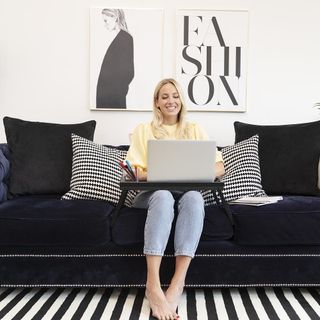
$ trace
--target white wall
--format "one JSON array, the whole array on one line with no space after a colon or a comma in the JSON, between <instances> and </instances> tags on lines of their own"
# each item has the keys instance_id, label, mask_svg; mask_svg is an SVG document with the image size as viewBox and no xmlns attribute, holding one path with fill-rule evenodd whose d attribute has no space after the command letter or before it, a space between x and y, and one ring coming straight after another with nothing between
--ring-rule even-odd
<instances>
[{"instance_id":1,"label":"white wall","mask_svg":"<svg viewBox=\"0 0 320 320\"><path fill-rule=\"evenodd\" d=\"M319 40L320 24L319 14L320 10L320 0L155 0L151 1L135 0L102 1L94 0L0 0L0 117L9 116L29 120L50 122L73 123L93 119L97 120L95 141L99 143L121 144L128 143L128 134L139 122L151 119L151 112L117 111L89 111L89 6L102 6L135 8L164 8L166 40L164 44L164 76L175 76L175 10L179 8L237 9L250 10L247 98L247 113L197 112L190 113L189 118L202 124L208 132L220 145L231 144L234 138L233 122L237 120L250 123L263 124L276 124L314 121L319 119L319 111L311 107L316 102L320 102L320 44ZM5 141L4 127L0 124L0 143Z\"/></svg>"}]
</instances>

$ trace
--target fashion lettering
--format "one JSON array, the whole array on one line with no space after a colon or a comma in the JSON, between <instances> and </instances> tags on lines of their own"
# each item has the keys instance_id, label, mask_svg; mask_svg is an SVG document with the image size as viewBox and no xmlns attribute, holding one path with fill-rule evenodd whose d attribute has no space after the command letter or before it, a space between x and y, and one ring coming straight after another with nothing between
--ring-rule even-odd
<instances>
[{"instance_id":1,"label":"fashion lettering","mask_svg":"<svg viewBox=\"0 0 320 320\"><path fill-rule=\"evenodd\" d=\"M219 105L221 100L229 99L233 106L238 105L239 83L242 71L241 66L241 47L237 46L232 47L227 45L218 21L216 17L200 16L183 16L183 40L181 74L188 76L188 95L190 100L197 105L204 105L214 100ZM206 88L206 93L205 97L196 97L197 87Z\"/></svg>"}]
</instances>

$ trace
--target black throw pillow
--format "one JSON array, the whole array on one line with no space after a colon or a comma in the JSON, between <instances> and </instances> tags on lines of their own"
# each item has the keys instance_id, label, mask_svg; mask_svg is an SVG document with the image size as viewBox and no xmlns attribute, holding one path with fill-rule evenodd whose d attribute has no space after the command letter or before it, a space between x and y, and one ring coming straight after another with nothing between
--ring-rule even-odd
<instances>
[{"instance_id":1,"label":"black throw pillow","mask_svg":"<svg viewBox=\"0 0 320 320\"><path fill-rule=\"evenodd\" d=\"M259 134L259 154L262 186L266 193L271 195L284 194L309 195L320 195L317 184L318 178L318 167L320 152L320 121L306 123L282 125L255 125L238 122L234 123L236 143L256 134Z\"/></svg>"},{"instance_id":2,"label":"black throw pillow","mask_svg":"<svg viewBox=\"0 0 320 320\"><path fill-rule=\"evenodd\" d=\"M63 194L69 190L72 170L72 149L71 132L88 139L93 140L96 123L97 122L93 120L77 124L59 124L28 121L7 117L3 119L7 141L11 155L11 165L9 185L9 196L29 194Z\"/></svg>"}]
</instances>

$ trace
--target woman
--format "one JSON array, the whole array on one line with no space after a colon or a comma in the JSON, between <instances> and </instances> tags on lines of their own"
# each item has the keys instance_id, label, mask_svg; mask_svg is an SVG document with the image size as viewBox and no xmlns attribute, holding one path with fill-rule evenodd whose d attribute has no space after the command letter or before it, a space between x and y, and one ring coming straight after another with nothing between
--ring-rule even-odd
<instances>
[{"instance_id":1,"label":"woman","mask_svg":"<svg viewBox=\"0 0 320 320\"><path fill-rule=\"evenodd\" d=\"M102 64L97 84L96 105L97 108L126 108L126 96L128 92L129 86L134 76L133 45L133 39L128 31L123 10L121 9L103 9L102 14L105 24L105 26L109 33L109 37L112 40L105 54Z\"/></svg>"},{"instance_id":2,"label":"woman","mask_svg":"<svg viewBox=\"0 0 320 320\"><path fill-rule=\"evenodd\" d=\"M164 190L159 190L154 192L144 191L140 192L134 200L133 207L148 208L148 212L145 227L144 252L146 256L147 270L146 296L149 301L153 316L159 319L176 319L178 316L176 312L180 297L183 291L186 274L197 247L202 231L204 216L204 203L201 195L198 191L178 192L171 192ZM133 131L132 139L127 158L132 164L138 168L139 179L144 181L147 177L147 140L152 139L184 139L203 140L208 138L206 134L197 124L186 121L186 109L178 83L173 79L163 79L156 87L153 99L153 122L141 124ZM174 275L166 292L162 290L159 272L162 259L170 233L174 216L174 205L176 201L178 205L178 214L175 229L174 242L176 262ZM221 153L217 151L216 172L219 177L224 174L224 168Z\"/></svg>"}]
</instances>

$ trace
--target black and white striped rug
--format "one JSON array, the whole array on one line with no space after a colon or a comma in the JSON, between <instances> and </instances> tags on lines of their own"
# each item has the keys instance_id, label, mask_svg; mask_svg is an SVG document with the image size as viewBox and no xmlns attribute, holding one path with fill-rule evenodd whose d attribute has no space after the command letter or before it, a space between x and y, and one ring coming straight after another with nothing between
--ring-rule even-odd
<instances>
[{"instance_id":1,"label":"black and white striped rug","mask_svg":"<svg viewBox=\"0 0 320 320\"><path fill-rule=\"evenodd\" d=\"M75 320L80 319L87 320L91 319L122 320L133 320L152 319L147 301L144 297L144 289L116 288L64 288L47 288L22 288L18 289L8 288L0 288L0 319L13 320L23 319L60 320ZM251 319L258 320L265 319L278 320L295 319L310 320L320 319L320 289L315 287L305 288L278 288L267 287L263 288L233 288L211 289L197 289L189 288L184 291L178 311L181 320L204 320Z\"/></svg>"}]
</instances>

